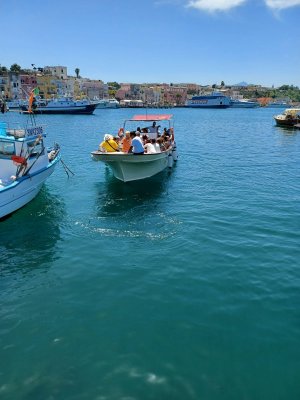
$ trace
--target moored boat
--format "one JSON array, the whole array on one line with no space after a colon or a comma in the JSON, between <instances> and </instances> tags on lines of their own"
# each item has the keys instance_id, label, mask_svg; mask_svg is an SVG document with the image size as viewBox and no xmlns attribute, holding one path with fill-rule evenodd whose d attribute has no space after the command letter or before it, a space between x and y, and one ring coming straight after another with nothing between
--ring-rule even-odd
<instances>
[{"instance_id":1,"label":"moored boat","mask_svg":"<svg viewBox=\"0 0 300 400\"><path fill-rule=\"evenodd\" d=\"M35 114L92 114L97 106L98 103L93 103L87 99L79 100L74 100L72 97L65 96L56 98L49 101L45 100L39 100L35 99L33 103L31 108L31 112ZM29 112L30 105L26 105L21 107L23 112Z\"/></svg>"},{"instance_id":2,"label":"moored boat","mask_svg":"<svg viewBox=\"0 0 300 400\"><path fill-rule=\"evenodd\" d=\"M290 104L286 101L271 101L273 102L269 102L266 106L266 107L271 108L286 108L290 107Z\"/></svg>"},{"instance_id":3,"label":"moored boat","mask_svg":"<svg viewBox=\"0 0 300 400\"><path fill-rule=\"evenodd\" d=\"M12 100L6 101L6 105L8 110L12 110L21 109L21 107L26 105L26 100L16 99Z\"/></svg>"},{"instance_id":4,"label":"moored boat","mask_svg":"<svg viewBox=\"0 0 300 400\"><path fill-rule=\"evenodd\" d=\"M194 96L190 99L186 101L185 105L186 107L197 108L226 108L230 107L230 97L226 96L220 92L213 92L209 95L200 95Z\"/></svg>"},{"instance_id":5,"label":"moored boat","mask_svg":"<svg viewBox=\"0 0 300 400\"><path fill-rule=\"evenodd\" d=\"M101 150L93 151L91 154L93 161L100 161L108 165L116 178L124 182L135 181L141 180L152 177L167 168L173 166L173 162L177 160L177 156L176 145L174 137L174 130L172 122L172 115L135 115L134 117L125 121L123 127L124 132L129 124L149 124L149 122L153 125L158 122L165 122L168 126L168 132L170 132L170 143L167 149L152 153L146 153L138 155L121 151L105 152ZM155 133L151 132L153 139L157 138L158 134L157 129Z\"/></svg>"},{"instance_id":6,"label":"moored boat","mask_svg":"<svg viewBox=\"0 0 300 400\"><path fill-rule=\"evenodd\" d=\"M96 108L112 109L119 108L120 106L119 102L115 99L100 99L102 100L97 100L95 101L96 105Z\"/></svg>"},{"instance_id":7,"label":"moored boat","mask_svg":"<svg viewBox=\"0 0 300 400\"><path fill-rule=\"evenodd\" d=\"M297 124L300 123L300 108L288 108L281 114L274 116L277 125L282 126L292 127Z\"/></svg>"},{"instance_id":8,"label":"moored boat","mask_svg":"<svg viewBox=\"0 0 300 400\"><path fill-rule=\"evenodd\" d=\"M23 128L9 126L5 123L1 121L0 126L0 218L7 216L25 205L37 195L46 179L52 174L57 163L60 159L60 147L56 144L51 148L46 149L44 141L45 135L43 126L35 126Z\"/></svg>"},{"instance_id":9,"label":"moored boat","mask_svg":"<svg viewBox=\"0 0 300 400\"><path fill-rule=\"evenodd\" d=\"M237 108L252 108L259 107L259 103L257 101L253 101L246 99L237 99L231 98L230 103L230 107Z\"/></svg>"}]
</instances>

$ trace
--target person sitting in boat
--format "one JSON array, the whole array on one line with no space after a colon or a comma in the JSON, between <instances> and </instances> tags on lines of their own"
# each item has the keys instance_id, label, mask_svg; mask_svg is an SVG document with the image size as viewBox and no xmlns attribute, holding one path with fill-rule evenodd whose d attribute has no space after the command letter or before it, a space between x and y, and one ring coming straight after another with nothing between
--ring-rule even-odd
<instances>
[{"instance_id":1,"label":"person sitting in boat","mask_svg":"<svg viewBox=\"0 0 300 400\"><path fill-rule=\"evenodd\" d=\"M161 136L157 138L156 142L159 146L160 148L160 152L165 151L166 149L165 145L164 138L165 137Z\"/></svg>"},{"instance_id":2,"label":"person sitting in boat","mask_svg":"<svg viewBox=\"0 0 300 400\"><path fill-rule=\"evenodd\" d=\"M153 126L148 127L148 134L150 139L158 137L157 136L157 131L156 122L154 121L152 125Z\"/></svg>"},{"instance_id":3,"label":"person sitting in boat","mask_svg":"<svg viewBox=\"0 0 300 400\"><path fill-rule=\"evenodd\" d=\"M136 137L139 141L140 139L140 141L143 146L144 142L143 144L143 139L141 137L141 132L139 131L134 132L136 133Z\"/></svg>"},{"instance_id":4,"label":"person sitting in boat","mask_svg":"<svg viewBox=\"0 0 300 400\"><path fill-rule=\"evenodd\" d=\"M158 140L152 139L151 140L151 141L154 146L156 153L160 153L161 152L161 148Z\"/></svg>"},{"instance_id":5,"label":"person sitting in boat","mask_svg":"<svg viewBox=\"0 0 300 400\"><path fill-rule=\"evenodd\" d=\"M113 139L118 145L118 149L120 150L121 144L121 138L118 136L114 136Z\"/></svg>"},{"instance_id":6,"label":"person sitting in boat","mask_svg":"<svg viewBox=\"0 0 300 400\"><path fill-rule=\"evenodd\" d=\"M162 136L165 136L163 137L167 136L171 136L171 130L172 128L167 129L166 126L163 130Z\"/></svg>"},{"instance_id":7,"label":"person sitting in boat","mask_svg":"<svg viewBox=\"0 0 300 400\"><path fill-rule=\"evenodd\" d=\"M126 131L125 134L124 138L121 141L121 147L123 152L127 153L129 150L131 146L131 144L130 131Z\"/></svg>"},{"instance_id":8,"label":"person sitting in boat","mask_svg":"<svg viewBox=\"0 0 300 400\"><path fill-rule=\"evenodd\" d=\"M119 151L119 147L117 142L113 139L113 136L109 134L105 134L104 137L104 139L99 146L99 150L103 152L114 152Z\"/></svg>"},{"instance_id":9,"label":"person sitting in boat","mask_svg":"<svg viewBox=\"0 0 300 400\"><path fill-rule=\"evenodd\" d=\"M154 140L155 143L155 139L149 139L148 139L145 145L144 146L144 147L146 154L152 154L156 153L156 150L152 142L152 140Z\"/></svg>"},{"instance_id":10,"label":"person sitting in boat","mask_svg":"<svg viewBox=\"0 0 300 400\"><path fill-rule=\"evenodd\" d=\"M165 135L163 143L164 144L164 148L167 150L171 145L170 137L169 135Z\"/></svg>"},{"instance_id":11,"label":"person sitting in boat","mask_svg":"<svg viewBox=\"0 0 300 400\"><path fill-rule=\"evenodd\" d=\"M137 137L135 132L131 132L130 134L131 140L131 145L129 149L128 153L132 153L136 155L139 155L144 154L144 148L140 138Z\"/></svg>"},{"instance_id":12,"label":"person sitting in boat","mask_svg":"<svg viewBox=\"0 0 300 400\"><path fill-rule=\"evenodd\" d=\"M145 145L149 139L148 135L147 134L143 134L142 137L143 144Z\"/></svg>"},{"instance_id":13,"label":"person sitting in boat","mask_svg":"<svg viewBox=\"0 0 300 400\"><path fill-rule=\"evenodd\" d=\"M124 138L124 130L121 126L121 128L119 128L118 135L119 138L122 139Z\"/></svg>"}]
</instances>

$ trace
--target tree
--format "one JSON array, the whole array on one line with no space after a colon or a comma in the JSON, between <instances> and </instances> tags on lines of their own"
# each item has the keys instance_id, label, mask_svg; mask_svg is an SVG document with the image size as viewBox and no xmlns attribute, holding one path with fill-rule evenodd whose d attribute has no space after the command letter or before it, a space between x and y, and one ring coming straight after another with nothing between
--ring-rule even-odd
<instances>
[{"instance_id":1,"label":"tree","mask_svg":"<svg viewBox=\"0 0 300 400\"><path fill-rule=\"evenodd\" d=\"M116 90L114 89L110 89L108 90L109 96L109 97L114 98L116 94Z\"/></svg>"},{"instance_id":2,"label":"tree","mask_svg":"<svg viewBox=\"0 0 300 400\"><path fill-rule=\"evenodd\" d=\"M176 103L178 106L181 102L182 95L178 93L176 95Z\"/></svg>"},{"instance_id":3,"label":"tree","mask_svg":"<svg viewBox=\"0 0 300 400\"><path fill-rule=\"evenodd\" d=\"M225 85L224 81L222 79L221 83L221 87L224 87Z\"/></svg>"},{"instance_id":4,"label":"tree","mask_svg":"<svg viewBox=\"0 0 300 400\"><path fill-rule=\"evenodd\" d=\"M213 89L216 88L216 84L213 84L212 87Z\"/></svg>"},{"instance_id":5,"label":"tree","mask_svg":"<svg viewBox=\"0 0 300 400\"><path fill-rule=\"evenodd\" d=\"M118 84L120 83L118 83L114 81L115 82L107 82L108 86L111 88L113 89L111 90L116 90L120 89L121 86Z\"/></svg>"},{"instance_id":6,"label":"tree","mask_svg":"<svg viewBox=\"0 0 300 400\"><path fill-rule=\"evenodd\" d=\"M76 77L79 78L80 69L78 68L76 68L75 71Z\"/></svg>"},{"instance_id":7,"label":"tree","mask_svg":"<svg viewBox=\"0 0 300 400\"><path fill-rule=\"evenodd\" d=\"M21 71L21 67L17 64L15 63L11 65L10 70L12 72L19 73Z\"/></svg>"}]
</instances>

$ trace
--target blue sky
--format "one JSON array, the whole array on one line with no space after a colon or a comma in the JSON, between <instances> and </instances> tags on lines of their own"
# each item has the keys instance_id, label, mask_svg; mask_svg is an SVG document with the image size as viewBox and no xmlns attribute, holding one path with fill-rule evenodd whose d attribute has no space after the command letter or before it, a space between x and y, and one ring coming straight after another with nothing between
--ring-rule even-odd
<instances>
[{"instance_id":1,"label":"blue sky","mask_svg":"<svg viewBox=\"0 0 300 400\"><path fill-rule=\"evenodd\" d=\"M63 65L68 67L68 73L73 75L76 67L80 69L81 76L107 81L130 82L174 82L194 82L200 84L226 83L231 84L243 81L276 87L286 83L300 86L300 0L88 0L60 0L42 1L0 0L1 31L0 64L9 67L15 62L25 68L30 68L32 63L39 67L47 65Z\"/></svg>"}]
</instances>

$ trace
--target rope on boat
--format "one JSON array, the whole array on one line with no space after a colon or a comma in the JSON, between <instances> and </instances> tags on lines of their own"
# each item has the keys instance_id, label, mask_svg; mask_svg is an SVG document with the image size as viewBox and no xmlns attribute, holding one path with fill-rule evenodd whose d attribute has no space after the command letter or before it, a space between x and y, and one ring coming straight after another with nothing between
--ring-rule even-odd
<instances>
[{"instance_id":1,"label":"rope on boat","mask_svg":"<svg viewBox=\"0 0 300 400\"><path fill-rule=\"evenodd\" d=\"M29 168L23 172L22 176L23 176L27 175L36 162L39 158L44 152L45 149L44 144L40 152L40 154L39 152L36 158Z\"/></svg>"},{"instance_id":2,"label":"rope on boat","mask_svg":"<svg viewBox=\"0 0 300 400\"><path fill-rule=\"evenodd\" d=\"M61 162L68 177L68 178L70 177L69 172L70 172L74 177L75 173L73 173L70 169L64 162L61 158L60 160Z\"/></svg>"},{"instance_id":3,"label":"rope on boat","mask_svg":"<svg viewBox=\"0 0 300 400\"><path fill-rule=\"evenodd\" d=\"M33 148L29 151L28 146L24 159L25 157L25 162L20 165L20 167L18 167L16 175L17 179L21 172L22 172L22 177L23 176L27 174L40 156L43 152L45 148L43 140L41 136L39 135L35 141L34 144ZM33 153L36 147L41 141L42 143L42 147L41 152L37 154L37 157L30 167L26 170L27 162L30 157ZM24 169L23 173L22 171L23 169Z\"/></svg>"}]
</instances>

